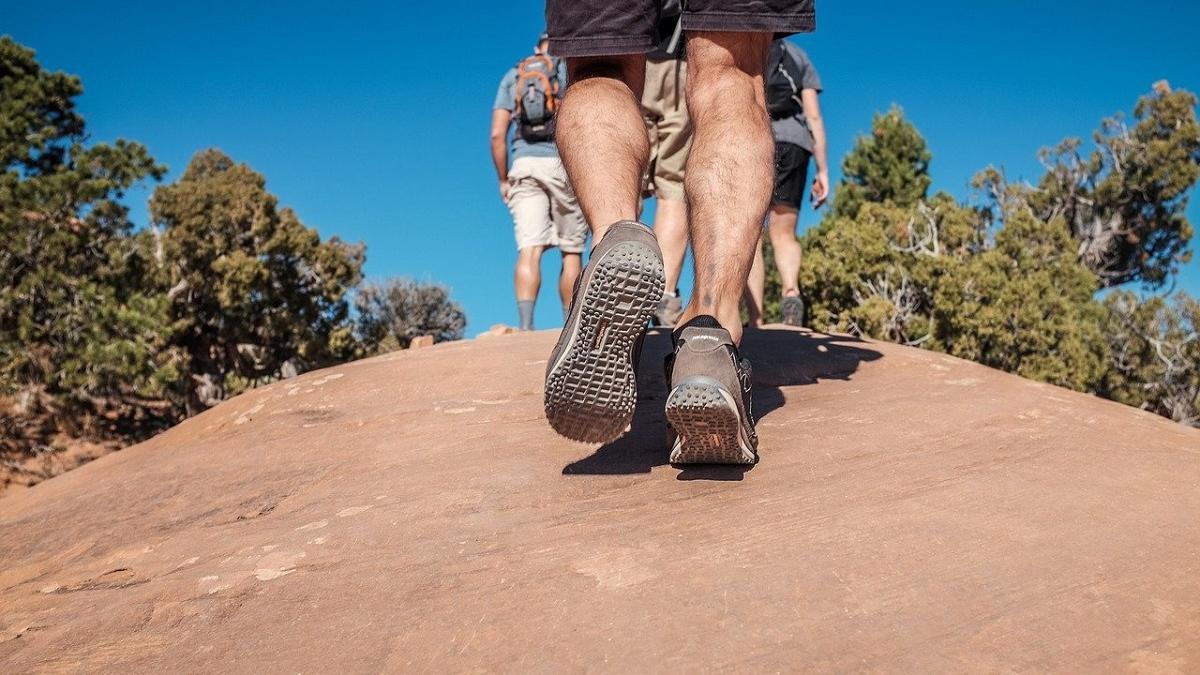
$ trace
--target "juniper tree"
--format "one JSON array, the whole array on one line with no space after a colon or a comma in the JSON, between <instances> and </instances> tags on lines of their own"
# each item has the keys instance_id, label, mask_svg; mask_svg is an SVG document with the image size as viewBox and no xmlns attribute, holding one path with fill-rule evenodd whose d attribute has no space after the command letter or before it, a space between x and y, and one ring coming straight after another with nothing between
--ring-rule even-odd
<instances>
[{"instance_id":1,"label":"juniper tree","mask_svg":"<svg viewBox=\"0 0 1200 675\"><path fill-rule=\"evenodd\" d=\"M1106 298L1102 328L1112 356L1111 365L1106 372L1099 393L1114 400L1151 411L1191 426L1200 427L1200 301L1180 291L1173 299L1153 297L1142 300L1129 291L1115 291Z\"/></svg>"},{"instance_id":2,"label":"juniper tree","mask_svg":"<svg viewBox=\"0 0 1200 675\"><path fill-rule=\"evenodd\" d=\"M83 89L78 77L42 68L31 51L7 37L0 37L0 298L0 394L21 394L25 409L38 400L49 406L105 405L113 399L157 397L175 377L170 350L165 348L165 302L148 281L149 262L138 248L122 198L129 189L144 181L161 177L164 170L140 144L120 139L110 144L88 144L85 122L74 106Z\"/></svg>"},{"instance_id":3,"label":"juniper tree","mask_svg":"<svg viewBox=\"0 0 1200 675\"><path fill-rule=\"evenodd\" d=\"M1007 184L999 170L987 169L974 182L991 193L1001 212L1026 205L1044 222L1060 218L1075 239L1075 251L1080 261L1096 274L1101 284L1107 287L1136 282L1159 288L1192 256L1188 246L1194 229L1186 216L1189 195L1200 176L1200 128L1196 116L1196 96L1184 90L1173 90L1164 82L1157 83L1152 92L1141 97L1134 107L1134 124L1130 127L1120 114L1104 120L1093 136L1094 148L1087 153L1080 138L1069 138L1039 154L1047 170L1036 187Z\"/></svg>"},{"instance_id":4,"label":"juniper tree","mask_svg":"<svg viewBox=\"0 0 1200 675\"><path fill-rule=\"evenodd\" d=\"M353 356L356 347L348 314L347 292L360 280L365 249L360 245L349 245L334 237L323 241L316 230L304 225L291 209L278 207L277 199L267 191L263 176L214 149L197 153L177 183L157 188L150 202L151 215L158 229L154 234L161 286L170 302L171 344L185 352L181 395L191 415L252 384Z\"/></svg>"},{"instance_id":5,"label":"juniper tree","mask_svg":"<svg viewBox=\"0 0 1200 675\"><path fill-rule=\"evenodd\" d=\"M996 235L994 247L964 259L960 266L940 278L934 293L934 347L971 360L1037 380L1084 391L1095 388L1106 365L1106 352L1099 326L1100 306L1091 299L1097 287L1096 277L1077 261L1062 221L1044 222L1023 211L1010 216Z\"/></svg>"},{"instance_id":6,"label":"juniper tree","mask_svg":"<svg viewBox=\"0 0 1200 675\"><path fill-rule=\"evenodd\" d=\"M856 216L863 203L890 203L902 207L911 207L925 198L931 183L929 168L931 157L926 141L898 106L893 106L886 114L874 114L871 135L861 135L843 161L842 178L835 192L833 215L837 217L852 218Z\"/></svg>"}]
</instances>

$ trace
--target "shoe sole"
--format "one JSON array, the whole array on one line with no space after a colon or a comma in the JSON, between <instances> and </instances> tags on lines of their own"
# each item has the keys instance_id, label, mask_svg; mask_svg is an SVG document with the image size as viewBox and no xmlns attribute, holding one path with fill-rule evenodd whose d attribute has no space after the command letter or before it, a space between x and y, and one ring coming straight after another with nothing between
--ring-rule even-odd
<instances>
[{"instance_id":1,"label":"shoe sole","mask_svg":"<svg viewBox=\"0 0 1200 675\"><path fill-rule=\"evenodd\" d=\"M621 436L630 425L636 404L636 365L633 361L633 347L646 329L650 318L661 299L664 286L664 271L661 257L648 245L638 242L623 242L616 245L599 260L585 287L579 316L567 346L547 374L544 405L547 419L554 430L568 439L592 443L612 441Z\"/></svg>"},{"instance_id":2,"label":"shoe sole","mask_svg":"<svg viewBox=\"0 0 1200 675\"><path fill-rule=\"evenodd\" d=\"M790 303L787 304L790 309L781 310L781 322L785 325L796 326L798 327L802 325L803 320L804 306L796 307Z\"/></svg>"},{"instance_id":3,"label":"shoe sole","mask_svg":"<svg viewBox=\"0 0 1200 675\"><path fill-rule=\"evenodd\" d=\"M670 457L671 464L754 464L757 460L756 451L745 435L738 405L732 394L715 380L704 377L691 377L673 388L666 401L666 417L676 435Z\"/></svg>"}]
</instances>

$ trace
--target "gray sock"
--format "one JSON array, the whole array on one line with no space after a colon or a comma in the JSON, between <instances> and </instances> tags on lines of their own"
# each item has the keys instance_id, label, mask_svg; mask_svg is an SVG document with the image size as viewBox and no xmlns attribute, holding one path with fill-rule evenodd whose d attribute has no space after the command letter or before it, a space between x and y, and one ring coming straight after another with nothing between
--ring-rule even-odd
<instances>
[{"instance_id":1,"label":"gray sock","mask_svg":"<svg viewBox=\"0 0 1200 675\"><path fill-rule=\"evenodd\" d=\"M533 320L535 300L518 300L517 303L520 323L519 330L533 330Z\"/></svg>"}]
</instances>

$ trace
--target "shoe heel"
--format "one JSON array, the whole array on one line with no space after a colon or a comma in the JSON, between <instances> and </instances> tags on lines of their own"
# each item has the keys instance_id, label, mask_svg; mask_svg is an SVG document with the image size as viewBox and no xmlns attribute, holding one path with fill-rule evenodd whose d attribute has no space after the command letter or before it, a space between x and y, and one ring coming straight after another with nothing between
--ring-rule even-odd
<instances>
[{"instance_id":1,"label":"shoe heel","mask_svg":"<svg viewBox=\"0 0 1200 675\"><path fill-rule=\"evenodd\" d=\"M758 460L755 451L742 437L741 430L742 426L736 402L731 394L716 381L705 377L691 377L674 387L668 397L665 411L667 420L677 436L669 458L672 464L753 464Z\"/></svg>"}]
</instances>

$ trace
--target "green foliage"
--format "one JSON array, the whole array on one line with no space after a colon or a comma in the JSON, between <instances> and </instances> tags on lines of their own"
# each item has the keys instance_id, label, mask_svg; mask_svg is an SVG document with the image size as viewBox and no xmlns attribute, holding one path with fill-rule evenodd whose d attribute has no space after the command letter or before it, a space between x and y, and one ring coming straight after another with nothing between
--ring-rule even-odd
<instances>
[{"instance_id":1,"label":"green foliage","mask_svg":"<svg viewBox=\"0 0 1200 675\"><path fill-rule=\"evenodd\" d=\"M1191 426L1200 427L1200 302L1185 293L1178 293L1173 302L1161 297L1151 297L1142 301L1126 290L1110 293L1104 303L1103 332L1112 355L1111 367L1106 372L1099 393L1114 400L1151 411Z\"/></svg>"},{"instance_id":2,"label":"green foliage","mask_svg":"<svg viewBox=\"0 0 1200 675\"><path fill-rule=\"evenodd\" d=\"M87 146L84 120L76 113L74 99L83 92L77 77L43 70L31 51L4 36L0 43L0 242L0 394L40 392L68 406L105 397L157 397L175 376L174 355L164 344L165 303L146 282L147 262L132 236L127 210L119 201L127 190L148 178L158 179L164 171L141 145L125 141Z\"/></svg>"},{"instance_id":3,"label":"green foliage","mask_svg":"<svg viewBox=\"0 0 1200 675\"><path fill-rule=\"evenodd\" d=\"M378 349L381 341L405 345L412 335L432 333L442 340L460 338L466 318L438 286L369 287L359 301L376 313L352 321L347 296L360 280L365 248L322 238L267 192L263 177L214 150L198 153L177 183L156 190L150 206L155 228L135 233L123 200L128 190L149 180L160 180L165 171L140 144L119 139L111 144L88 144L85 122L74 107L83 87L77 77L43 70L31 50L0 36L0 310L0 456L11 470L30 456L50 457L58 434L108 443L136 441L186 413L193 414L256 383L347 359ZM361 342L355 328L369 327L368 344Z\"/></svg>"},{"instance_id":4,"label":"green foliage","mask_svg":"<svg viewBox=\"0 0 1200 675\"><path fill-rule=\"evenodd\" d=\"M1129 128L1120 115L1104 120L1092 137L1096 147L1085 157L1080 138L1068 139L1040 154L1048 170L1036 189L1027 192L1026 200L1042 220L1062 218L1078 242L1078 256L1107 287L1136 281L1159 288L1191 255L1187 248L1193 229L1185 215L1189 194L1200 176L1200 128L1196 116L1196 96L1184 90L1171 91L1165 82L1159 82L1153 92L1140 98L1134 109L1135 124Z\"/></svg>"},{"instance_id":5,"label":"green foliage","mask_svg":"<svg viewBox=\"0 0 1200 675\"><path fill-rule=\"evenodd\" d=\"M983 231L978 212L962 207L946 194L937 194L928 202L905 208L890 204L865 203L856 218L829 218L801 238L806 255L801 272L801 292L809 300L813 325L829 330L846 331L907 344L923 344L932 339L933 294L940 279L961 267L962 260L983 247Z\"/></svg>"},{"instance_id":6,"label":"green foliage","mask_svg":"<svg viewBox=\"0 0 1200 675\"><path fill-rule=\"evenodd\" d=\"M357 331L366 353L380 353L408 347L414 338L431 334L436 342L461 339L466 323L466 316L458 304L451 299L447 287L434 283L424 283L405 278L388 279L383 284L367 284L358 293L355 300L357 315Z\"/></svg>"},{"instance_id":7,"label":"green foliage","mask_svg":"<svg viewBox=\"0 0 1200 675\"><path fill-rule=\"evenodd\" d=\"M354 348L345 295L360 279L365 249L360 245L347 245L335 237L323 242L316 230L303 225L291 209L279 208L261 175L214 149L197 153L178 182L156 189L150 204L152 218L162 229L147 237L146 245L157 252L161 287L170 301L171 343L187 354L183 369L188 413L196 412L254 383L352 356Z\"/></svg>"},{"instance_id":8,"label":"green foliage","mask_svg":"<svg viewBox=\"0 0 1200 675\"><path fill-rule=\"evenodd\" d=\"M997 234L994 247L970 257L951 274L943 275L934 292L934 345L952 354L1034 379L1086 392L1096 385L1104 368L1105 350L1098 323L1100 307L1090 299L1096 288L1095 276L1076 261L1066 229L1058 219L1047 224L1027 213L1016 213Z\"/></svg>"},{"instance_id":9,"label":"green foliage","mask_svg":"<svg viewBox=\"0 0 1200 675\"><path fill-rule=\"evenodd\" d=\"M924 139L913 125L905 118L901 109L894 105L887 113L874 115L871 136L860 136L843 161L842 170L843 177L835 193L833 213L836 218L852 218L856 216L863 203L892 203L901 207L909 207L924 199L931 183L929 172L930 153Z\"/></svg>"},{"instance_id":10,"label":"green foliage","mask_svg":"<svg viewBox=\"0 0 1200 675\"><path fill-rule=\"evenodd\" d=\"M774 252L770 238L764 231L761 244L763 252L763 259L765 276L763 306L763 323L776 323L781 321L780 301L782 296L782 281L774 260Z\"/></svg>"},{"instance_id":11,"label":"green foliage","mask_svg":"<svg viewBox=\"0 0 1200 675\"><path fill-rule=\"evenodd\" d=\"M1009 184L999 169L985 169L973 183L992 197L990 208L971 209L942 194L926 200L928 154L919 136L897 110L875 120L873 137L861 139L846 161L848 183L842 186L834 213L801 240L807 254L800 281L817 327L852 332L943 351L1035 379L1107 396L1193 425L1200 424L1200 303L1182 294L1173 305L1157 297L1140 302L1130 293L1114 293L1101 305L1092 298L1099 287L1134 281L1161 286L1187 259L1192 228L1184 216L1188 194L1200 175L1200 136L1195 114L1196 97L1160 84L1135 107L1136 124L1128 129L1119 118L1106 119L1095 136L1096 149L1085 158L1075 138L1042 155L1049 171L1037 187Z\"/></svg>"}]
</instances>

